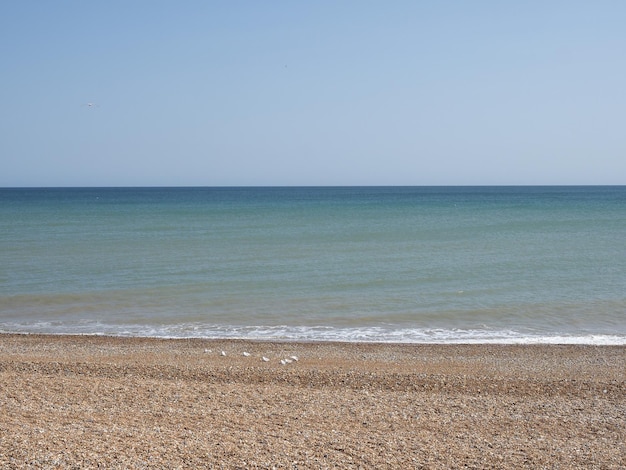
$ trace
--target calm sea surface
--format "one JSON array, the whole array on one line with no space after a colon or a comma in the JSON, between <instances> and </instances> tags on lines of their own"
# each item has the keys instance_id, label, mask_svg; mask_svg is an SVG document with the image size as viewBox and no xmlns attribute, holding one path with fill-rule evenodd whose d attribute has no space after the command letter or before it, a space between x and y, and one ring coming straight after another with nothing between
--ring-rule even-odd
<instances>
[{"instance_id":1,"label":"calm sea surface","mask_svg":"<svg viewBox=\"0 0 626 470\"><path fill-rule=\"evenodd\" d=\"M626 344L626 186L616 187L426 187L228 188L0 189L0 332L39 332L174 337L235 337L273 339L417 342L516 342Z\"/></svg>"}]
</instances>

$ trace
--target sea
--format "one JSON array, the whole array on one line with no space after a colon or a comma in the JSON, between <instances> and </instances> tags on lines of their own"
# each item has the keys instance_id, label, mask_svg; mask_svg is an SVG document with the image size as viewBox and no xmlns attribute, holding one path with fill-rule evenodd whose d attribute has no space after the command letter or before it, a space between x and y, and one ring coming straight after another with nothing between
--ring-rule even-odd
<instances>
[{"instance_id":1,"label":"sea","mask_svg":"<svg viewBox=\"0 0 626 470\"><path fill-rule=\"evenodd\" d=\"M183 338L239 338L267 340L421 343L468 343L625 345L626 341L626 186L545 186L491 187L217 187L147 188L0 188L0 332Z\"/></svg>"}]
</instances>

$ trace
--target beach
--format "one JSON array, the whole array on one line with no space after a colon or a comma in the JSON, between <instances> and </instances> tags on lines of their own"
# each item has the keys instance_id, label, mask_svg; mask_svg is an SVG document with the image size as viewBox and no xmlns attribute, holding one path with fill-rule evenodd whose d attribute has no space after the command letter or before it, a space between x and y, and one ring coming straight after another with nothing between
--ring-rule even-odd
<instances>
[{"instance_id":1,"label":"beach","mask_svg":"<svg viewBox=\"0 0 626 470\"><path fill-rule=\"evenodd\" d=\"M626 347L570 345L433 345L134 338L95 336L9 335L0 335L0 468L622 468L626 467Z\"/></svg>"}]
</instances>

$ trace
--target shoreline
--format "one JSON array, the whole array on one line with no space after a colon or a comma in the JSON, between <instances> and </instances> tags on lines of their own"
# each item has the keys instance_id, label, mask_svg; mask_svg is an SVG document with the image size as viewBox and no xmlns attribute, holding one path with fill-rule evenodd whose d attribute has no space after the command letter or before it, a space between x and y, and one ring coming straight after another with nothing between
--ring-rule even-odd
<instances>
[{"instance_id":1,"label":"shoreline","mask_svg":"<svg viewBox=\"0 0 626 470\"><path fill-rule=\"evenodd\" d=\"M0 465L4 468L96 467L119 468L395 468L506 467L626 468L626 346L564 345L351 343L256 340L169 339L79 335L0 334L0 409L6 417L0 423Z\"/></svg>"},{"instance_id":2,"label":"shoreline","mask_svg":"<svg viewBox=\"0 0 626 470\"><path fill-rule=\"evenodd\" d=\"M202 340L266 342L384 344L431 345L567 345L600 346L626 346L626 334L613 332L590 332L584 333L560 332L527 334L511 330L484 330L476 329L463 331L442 329L435 333L431 331L398 328L386 330L375 327L356 327L336 328L332 327L326 332L312 332L320 327L311 327L312 331L304 331L299 327L280 326L268 327L249 327L249 332L234 332L248 327L224 326L217 330L207 329L193 330L193 334L167 332L167 327L157 332L153 326L143 329L136 326L118 332L111 326L103 328L90 328L84 331L67 329L55 331L49 329L9 328L0 328L0 335L80 336L97 336L117 338L149 338L163 340Z\"/></svg>"}]
</instances>

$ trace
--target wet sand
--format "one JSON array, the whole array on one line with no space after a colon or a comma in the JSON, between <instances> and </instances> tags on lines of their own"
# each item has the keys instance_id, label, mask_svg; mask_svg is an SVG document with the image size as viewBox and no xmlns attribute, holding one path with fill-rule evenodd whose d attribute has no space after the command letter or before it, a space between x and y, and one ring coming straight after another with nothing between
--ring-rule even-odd
<instances>
[{"instance_id":1,"label":"wet sand","mask_svg":"<svg viewBox=\"0 0 626 470\"><path fill-rule=\"evenodd\" d=\"M179 340L74 336L0 335L0 468L442 468L626 468L626 346L415 345ZM292 356L299 358L284 365L279 362Z\"/></svg>"}]
</instances>

